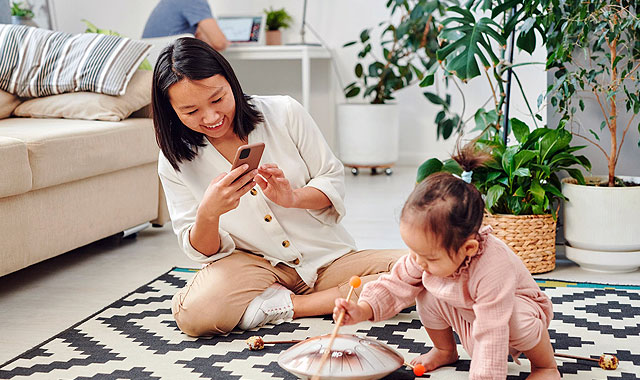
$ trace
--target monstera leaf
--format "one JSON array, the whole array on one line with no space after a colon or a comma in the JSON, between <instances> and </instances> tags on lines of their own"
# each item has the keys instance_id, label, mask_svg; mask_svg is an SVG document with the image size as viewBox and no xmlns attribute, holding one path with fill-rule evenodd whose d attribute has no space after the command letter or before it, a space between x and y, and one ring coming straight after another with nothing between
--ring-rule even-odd
<instances>
[{"instance_id":1,"label":"monstera leaf","mask_svg":"<svg viewBox=\"0 0 640 380\"><path fill-rule=\"evenodd\" d=\"M471 12L455 5L447 10L458 15L447 18L441 23L445 26L452 23L457 25L444 28L441 32L440 36L445 39L458 38L450 42L436 52L437 60L446 61L446 69L462 79L467 80L481 74L476 60L476 55L485 68L490 66L489 59L496 65L500 60L495 54L491 46L491 38L502 46L506 44L506 39L495 30L500 30L500 26L490 18L484 17L477 20Z\"/></svg>"}]
</instances>

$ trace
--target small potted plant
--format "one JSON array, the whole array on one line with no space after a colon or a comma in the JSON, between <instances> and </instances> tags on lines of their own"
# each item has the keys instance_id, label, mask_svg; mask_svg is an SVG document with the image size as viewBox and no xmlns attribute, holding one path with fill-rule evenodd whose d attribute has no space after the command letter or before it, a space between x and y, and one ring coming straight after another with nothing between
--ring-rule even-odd
<instances>
[{"instance_id":1,"label":"small potted plant","mask_svg":"<svg viewBox=\"0 0 640 380\"><path fill-rule=\"evenodd\" d=\"M386 5L390 12L390 21L382 22L377 28L367 28L360 33L359 40L345 43L344 47L359 44L358 60L354 68L355 80L343 89L348 102L338 105L337 113L339 156L345 165L351 167L353 175L358 174L359 168L370 168L374 174L377 168L384 168L387 174L391 174L391 166L398 160L399 126L398 108L394 101L395 92L424 80L427 71L438 64L435 55L438 45L436 38L437 31L434 25L434 13L443 9L430 7L427 0L413 0L409 1L388 1ZM373 33L380 32L379 40Z\"/></svg>"},{"instance_id":2,"label":"small potted plant","mask_svg":"<svg viewBox=\"0 0 640 380\"><path fill-rule=\"evenodd\" d=\"M281 45L282 41L281 33L281 29L285 29L289 27L292 21L292 17L288 14L284 8L278 9L277 10L270 7L268 10L264 8L264 12L266 15L266 24L267 28L266 35L266 45Z\"/></svg>"},{"instance_id":3,"label":"small potted plant","mask_svg":"<svg viewBox=\"0 0 640 380\"><path fill-rule=\"evenodd\" d=\"M531 273L543 273L555 269L555 242L557 211L561 200L566 199L561 190L560 172L565 171L579 183L584 183L584 179L580 171L572 166L578 165L588 170L592 167L585 156L577 156L572 153L584 147L571 147L572 134L563 128L553 129L542 127L530 131L528 126L520 120L514 118L510 120L517 143L507 146L499 133L486 133L475 142L477 148L490 154L491 160L472 172L472 182L485 197L486 210L484 224L492 225L495 234L511 247L522 260ZM443 162L433 157L421 165L418 171L417 181L419 182L435 172L443 171L460 175L462 170L455 161L450 159Z\"/></svg>"},{"instance_id":4,"label":"small potted plant","mask_svg":"<svg viewBox=\"0 0 640 380\"><path fill-rule=\"evenodd\" d=\"M37 25L32 19L34 15L33 11L27 7L24 3L12 2L11 11L12 20L12 24L17 25L24 25L37 27Z\"/></svg>"},{"instance_id":5,"label":"small potted plant","mask_svg":"<svg viewBox=\"0 0 640 380\"><path fill-rule=\"evenodd\" d=\"M624 154L637 156L637 140L625 146L636 127L640 131L636 116L640 113L640 50L637 45L640 34L640 20L637 3L614 0L601 0L586 2L570 0L560 2L552 2L546 20L549 27L548 52L549 50L548 69L554 72L554 80L549 89L550 102L575 135L596 146L607 164L608 173L587 178L587 185L576 183L570 179L563 181L563 192L567 198L564 210L564 229L567 257L580 265L583 269L610 272L636 271L640 265L640 221L640 177L620 176L616 170L619 158ZM590 109L601 111L600 117L585 113Z\"/></svg>"}]
</instances>

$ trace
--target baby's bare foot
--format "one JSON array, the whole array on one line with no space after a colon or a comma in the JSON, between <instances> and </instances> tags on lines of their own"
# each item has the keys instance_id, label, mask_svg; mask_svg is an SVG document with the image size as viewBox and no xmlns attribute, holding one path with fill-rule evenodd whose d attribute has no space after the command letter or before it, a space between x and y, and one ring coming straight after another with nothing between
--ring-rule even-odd
<instances>
[{"instance_id":1,"label":"baby's bare foot","mask_svg":"<svg viewBox=\"0 0 640 380\"><path fill-rule=\"evenodd\" d=\"M459 356L456 349L452 351L447 351L439 349L434 346L429 352L418 357L412 360L411 363L413 365L422 364L425 368L426 372L431 371L443 366L453 363L457 361Z\"/></svg>"}]
</instances>

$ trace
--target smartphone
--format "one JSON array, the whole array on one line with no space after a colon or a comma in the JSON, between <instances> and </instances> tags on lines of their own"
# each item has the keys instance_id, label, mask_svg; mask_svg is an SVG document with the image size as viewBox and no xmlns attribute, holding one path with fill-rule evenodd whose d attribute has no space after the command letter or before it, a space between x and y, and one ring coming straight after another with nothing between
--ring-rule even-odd
<instances>
[{"instance_id":1,"label":"smartphone","mask_svg":"<svg viewBox=\"0 0 640 380\"><path fill-rule=\"evenodd\" d=\"M248 168L241 176L248 172L249 172L258 168L260 163L261 158L265 147L265 143L259 142L261 143L257 143L240 146L237 151L235 157L233 161L231 171L241 166L246 163L250 166Z\"/></svg>"}]
</instances>

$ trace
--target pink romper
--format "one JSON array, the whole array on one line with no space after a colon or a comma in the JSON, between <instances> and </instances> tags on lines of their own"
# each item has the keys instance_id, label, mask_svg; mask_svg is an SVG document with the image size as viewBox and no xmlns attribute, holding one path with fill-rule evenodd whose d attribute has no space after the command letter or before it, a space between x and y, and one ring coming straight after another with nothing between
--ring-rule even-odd
<instances>
[{"instance_id":1,"label":"pink romper","mask_svg":"<svg viewBox=\"0 0 640 380\"><path fill-rule=\"evenodd\" d=\"M491 234L491 226L480 229L480 249L476 255L466 259L454 274L444 278L427 274L408 254L399 260L389 274L383 275L377 280L366 284L358 300L367 302L372 308L374 321L384 320L392 317L415 302L422 324L429 329L444 329L451 327L457 332L464 348L472 358L470 370L470 380L506 378L508 355L530 350L538 344L544 331L553 317L552 304L536 283L522 262L506 244Z\"/></svg>"}]
</instances>

